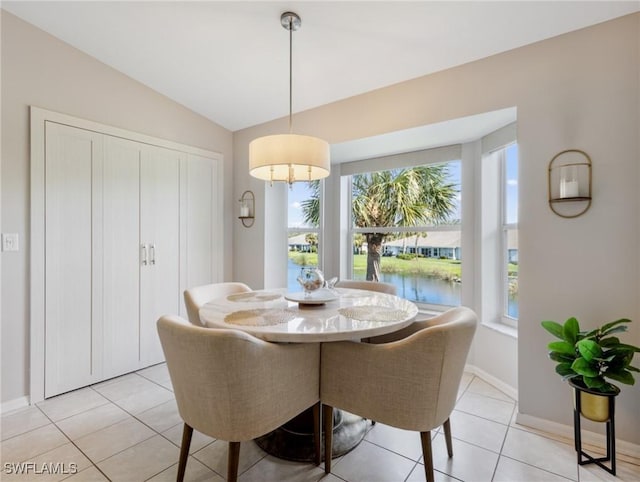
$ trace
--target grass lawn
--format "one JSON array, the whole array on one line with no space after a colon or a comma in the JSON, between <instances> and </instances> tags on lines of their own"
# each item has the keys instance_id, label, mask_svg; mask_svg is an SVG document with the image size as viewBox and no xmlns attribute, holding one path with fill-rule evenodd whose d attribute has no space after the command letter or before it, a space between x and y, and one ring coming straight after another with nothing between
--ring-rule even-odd
<instances>
[{"instance_id":1,"label":"grass lawn","mask_svg":"<svg viewBox=\"0 0 640 482\"><path fill-rule=\"evenodd\" d=\"M403 275L418 275L434 277L449 280L461 279L461 262L457 260L430 258L417 258L405 260L393 257L382 257L380 265L382 273L391 273ZM359 273L366 273L366 268L367 254L361 255L354 255L354 272Z\"/></svg>"},{"instance_id":2,"label":"grass lawn","mask_svg":"<svg viewBox=\"0 0 640 482\"><path fill-rule=\"evenodd\" d=\"M405 260L392 256L392 257L381 257L381 271L384 273L390 273L404 275L415 275L439 278L450 281L452 280L461 281L461 261L457 260L430 258L417 258ZM317 266L317 260L318 258L316 253L307 253L289 252L289 257L297 264L301 266ZM366 274L366 254L354 255L354 273L361 275ZM509 275L513 277L517 277L518 271L518 264L509 264ZM511 290L517 293L517 285L513 281Z\"/></svg>"},{"instance_id":3,"label":"grass lawn","mask_svg":"<svg viewBox=\"0 0 640 482\"><path fill-rule=\"evenodd\" d=\"M404 260L393 257L381 257L381 271L387 273L395 273L403 275L419 275L432 276L447 279L460 279L461 275L461 262L447 259L425 258L415 258L411 260ZM317 266L317 253L300 253L290 252L289 256L295 264ZM354 273L362 274L366 272L366 254L354 255Z\"/></svg>"}]
</instances>

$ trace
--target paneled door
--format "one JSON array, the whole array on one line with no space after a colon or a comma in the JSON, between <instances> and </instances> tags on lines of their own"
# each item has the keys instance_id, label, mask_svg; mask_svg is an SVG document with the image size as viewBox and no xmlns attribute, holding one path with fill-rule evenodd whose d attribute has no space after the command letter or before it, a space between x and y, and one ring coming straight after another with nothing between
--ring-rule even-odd
<instances>
[{"instance_id":1,"label":"paneled door","mask_svg":"<svg viewBox=\"0 0 640 482\"><path fill-rule=\"evenodd\" d=\"M139 255L140 233L140 166L143 144L125 139L105 135L105 159L102 174L102 235L94 240L94 250L97 243L101 243L103 254L101 261L103 273L103 285L102 300L104 319L103 330L101 334L104 347L104 378L109 378L138 369L140 358L139 336L140 296L140 268Z\"/></svg>"},{"instance_id":2,"label":"paneled door","mask_svg":"<svg viewBox=\"0 0 640 482\"><path fill-rule=\"evenodd\" d=\"M101 347L96 341L95 334L101 330L100 307L93 302L93 291L100 282L100 269L94 269L97 253L91 248L94 231L93 212L96 200L93 195L94 176L100 169L102 162L102 136L90 131L47 122L45 127L47 140L45 152L45 287L45 396L50 396L93 383L101 378Z\"/></svg>"},{"instance_id":3,"label":"paneled door","mask_svg":"<svg viewBox=\"0 0 640 482\"><path fill-rule=\"evenodd\" d=\"M140 202L140 275L141 279L140 288L140 347L141 361L144 366L165 361L157 332L156 323L162 315L179 313L181 301L180 284L180 197L179 183L180 163L185 154L171 150L147 145L142 152L140 168L141 179Z\"/></svg>"}]
</instances>

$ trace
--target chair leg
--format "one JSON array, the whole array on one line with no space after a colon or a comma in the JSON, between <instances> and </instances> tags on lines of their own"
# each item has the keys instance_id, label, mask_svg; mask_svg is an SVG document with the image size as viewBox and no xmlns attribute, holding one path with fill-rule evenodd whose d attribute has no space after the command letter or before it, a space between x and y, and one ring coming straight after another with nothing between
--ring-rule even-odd
<instances>
[{"instance_id":1,"label":"chair leg","mask_svg":"<svg viewBox=\"0 0 640 482\"><path fill-rule=\"evenodd\" d=\"M315 465L319 466L321 462L321 412L320 408L321 406L321 402L317 402L313 407L314 438L315 458Z\"/></svg>"},{"instance_id":2,"label":"chair leg","mask_svg":"<svg viewBox=\"0 0 640 482\"><path fill-rule=\"evenodd\" d=\"M333 419L333 407L327 405L323 405L323 420L325 439L324 447L325 461L325 473L329 474L331 472L332 452Z\"/></svg>"},{"instance_id":3,"label":"chair leg","mask_svg":"<svg viewBox=\"0 0 640 482\"><path fill-rule=\"evenodd\" d=\"M420 432L421 441L423 453L425 473L427 482L434 482L433 460L432 456L431 435L429 430L425 432Z\"/></svg>"},{"instance_id":4,"label":"chair leg","mask_svg":"<svg viewBox=\"0 0 640 482\"><path fill-rule=\"evenodd\" d=\"M240 442L229 442L228 453L228 459L227 482L236 482L238 475L239 458L240 452Z\"/></svg>"},{"instance_id":5,"label":"chair leg","mask_svg":"<svg viewBox=\"0 0 640 482\"><path fill-rule=\"evenodd\" d=\"M189 452L190 445L192 437L193 429L192 427L185 423L183 427L183 431L179 462L177 478L177 482L182 482L184 478Z\"/></svg>"},{"instance_id":6,"label":"chair leg","mask_svg":"<svg viewBox=\"0 0 640 482\"><path fill-rule=\"evenodd\" d=\"M448 418L444 423L443 425L445 437L447 448L448 457L451 458L453 455L453 453L451 431L450 419Z\"/></svg>"}]
</instances>

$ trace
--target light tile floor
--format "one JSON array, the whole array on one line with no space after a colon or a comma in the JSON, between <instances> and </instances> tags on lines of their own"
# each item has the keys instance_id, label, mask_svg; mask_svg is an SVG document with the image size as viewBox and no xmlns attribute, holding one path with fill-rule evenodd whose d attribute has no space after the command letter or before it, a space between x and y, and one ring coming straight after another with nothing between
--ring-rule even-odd
<instances>
[{"instance_id":1,"label":"light tile floor","mask_svg":"<svg viewBox=\"0 0 640 482\"><path fill-rule=\"evenodd\" d=\"M175 481L182 430L182 423L177 410L166 365L161 364L143 370L50 399L31 407L2 416L1 480L70 481ZM452 481L483 482L581 481L586 482L609 480L640 481L640 461L634 459L618 460L618 478L613 477L595 466L578 466L572 442L535 432L515 423L516 402L476 376L465 374L460 387L458 403L451 417L454 457L448 459L444 438L440 431L432 431L435 474L437 482ZM242 444L239 470L241 482L321 481L326 482L419 482L425 480L419 435L377 423L370 428L363 442L351 452L334 461L331 475L325 476L322 466L284 461L266 454L252 442ZM226 443L194 432L186 477L190 481L223 481L226 473ZM18 467L29 468L29 473L20 475L13 473ZM24 461L33 465L18 465Z\"/></svg>"}]
</instances>

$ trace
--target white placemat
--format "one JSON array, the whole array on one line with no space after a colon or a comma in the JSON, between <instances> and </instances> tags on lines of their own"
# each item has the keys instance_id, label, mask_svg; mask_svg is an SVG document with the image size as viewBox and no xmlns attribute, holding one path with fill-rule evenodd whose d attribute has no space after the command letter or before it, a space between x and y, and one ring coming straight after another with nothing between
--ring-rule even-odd
<instances>
[{"instance_id":1,"label":"white placemat","mask_svg":"<svg viewBox=\"0 0 640 482\"><path fill-rule=\"evenodd\" d=\"M270 326L289 322L294 319L297 315L295 312L285 309L252 309L250 310L241 310L227 314L224 319L225 323L238 325L253 326Z\"/></svg>"},{"instance_id":2,"label":"white placemat","mask_svg":"<svg viewBox=\"0 0 640 482\"><path fill-rule=\"evenodd\" d=\"M390 322L395 322L404 320L407 316L407 311L396 309L372 305L366 306L359 306L342 308L337 311L343 316L350 319L361 321Z\"/></svg>"},{"instance_id":3,"label":"white placemat","mask_svg":"<svg viewBox=\"0 0 640 482\"><path fill-rule=\"evenodd\" d=\"M268 292L255 292L247 292L232 294L227 296L227 301L238 302L259 302L272 301L278 299L282 297L282 295L278 293Z\"/></svg>"}]
</instances>

